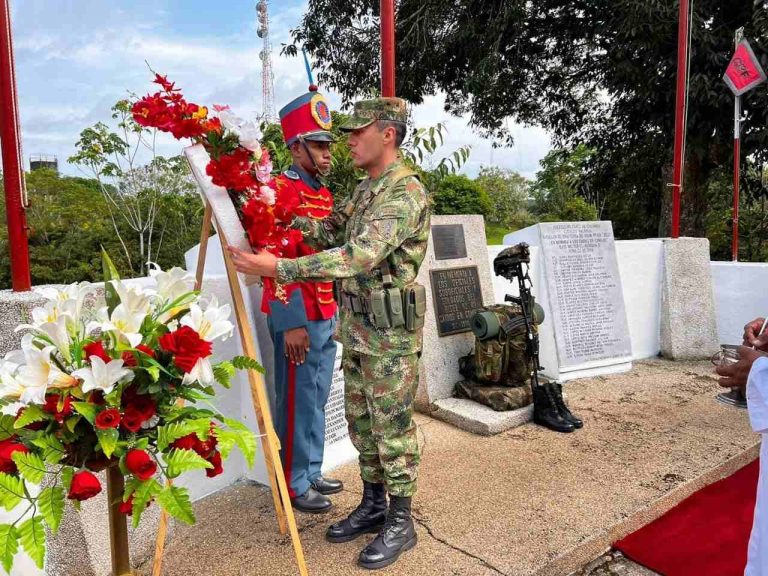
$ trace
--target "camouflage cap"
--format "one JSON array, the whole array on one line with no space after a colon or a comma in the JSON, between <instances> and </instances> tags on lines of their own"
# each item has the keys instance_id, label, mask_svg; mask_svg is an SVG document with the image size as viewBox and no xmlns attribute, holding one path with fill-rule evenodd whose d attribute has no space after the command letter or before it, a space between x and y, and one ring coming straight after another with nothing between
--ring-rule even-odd
<instances>
[{"instance_id":1,"label":"camouflage cap","mask_svg":"<svg viewBox=\"0 0 768 576\"><path fill-rule=\"evenodd\" d=\"M408 117L408 106L404 99L397 98L382 98L367 100L363 100L355 103L353 114L347 120L340 128L343 131L352 131L367 127L374 122L381 120L407 123Z\"/></svg>"}]
</instances>

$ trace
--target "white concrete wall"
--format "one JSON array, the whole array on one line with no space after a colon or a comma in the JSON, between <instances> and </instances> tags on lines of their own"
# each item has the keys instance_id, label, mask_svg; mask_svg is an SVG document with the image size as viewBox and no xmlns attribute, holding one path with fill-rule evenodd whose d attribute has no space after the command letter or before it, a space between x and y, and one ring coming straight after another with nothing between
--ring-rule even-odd
<instances>
[{"instance_id":1,"label":"white concrete wall","mask_svg":"<svg viewBox=\"0 0 768 576\"><path fill-rule=\"evenodd\" d=\"M712 276L716 307L718 331L720 342L727 344L738 344L742 342L743 326L753 318L768 316L768 264L760 263L712 262Z\"/></svg>"}]
</instances>

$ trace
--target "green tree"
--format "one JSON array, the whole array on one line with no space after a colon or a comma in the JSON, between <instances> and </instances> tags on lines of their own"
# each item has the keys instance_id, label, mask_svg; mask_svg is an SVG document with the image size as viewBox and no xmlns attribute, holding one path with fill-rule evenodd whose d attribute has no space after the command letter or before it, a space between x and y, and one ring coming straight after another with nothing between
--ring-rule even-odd
<instances>
[{"instance_id":1,"label":"green tree","mask_svg":"<svg viewBox=\"0 0 768 576\"><path fill-rule=\"evenodd\" d=\"M492 210L492 202L485 190L476 182L463 175L449 175L442 178L437 188L433 193L433 206L434 214L440 215L473 214L488 215Z\"/></svg>"},{"instance_id":2,"label":"green tree","mask_svg":"<svg viewBox=\"0 0 768 576\"><path fill-rule=\"evenodd\" d=\"M591 197L597 199L594 194L590 194L587 167L594 152L585 146L579 145L574 150L558 149L549 152L540 162L542 169L537 173L536 178L531 187L531 195L533 200L532 211L545 221L595 220L599 218L599 213L596 207L584 198Z\"/></svg>"},{"instance_id":3,"label":"green tree","mask_svg":"<svg viewBox=\"0 0 768 576\"><path fill-rule=\"evenodd\" d=\"M497 167L484 167L480 171L477 180L478 185L484 189L490 198L492 209L486 218L489 223L497 225L511 226L518 222L527 208L528 199L530 188L530 182L524 177L514 171Z\"/></svg>"}]
</instances>

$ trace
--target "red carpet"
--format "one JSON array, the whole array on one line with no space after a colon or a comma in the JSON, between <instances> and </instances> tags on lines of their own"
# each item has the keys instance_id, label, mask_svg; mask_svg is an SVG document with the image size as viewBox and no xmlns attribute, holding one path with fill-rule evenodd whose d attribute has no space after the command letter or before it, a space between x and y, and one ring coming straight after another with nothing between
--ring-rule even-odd
<instances>
[{"instance_id":1,"label":"red carpet","mask_svg":"<svg viewBox=\"0 0 768 576\"><path fill-rule=\"evenodd\" d=\"M748 542L753 520L757 482L759 473L759 462L755 461L734 474L695 493L660 518L613 545L630 559L665 576L743 576L747 555Z\"/></svg>"}]
</instances>

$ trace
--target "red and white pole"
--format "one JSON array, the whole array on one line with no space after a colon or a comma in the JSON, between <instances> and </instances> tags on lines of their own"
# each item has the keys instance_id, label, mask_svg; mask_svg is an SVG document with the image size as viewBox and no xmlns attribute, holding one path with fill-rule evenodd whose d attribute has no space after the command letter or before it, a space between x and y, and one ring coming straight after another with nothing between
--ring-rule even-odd
<instances>
[{"instance_id":1,"label":"red and white pole","mask_svg":"<svg viewBox=\"0 0 768 576\"><path fill-rule=\"evenodd\" d=\"M735 101L734 124L734 160L733 164L734 170L733 178L734 186L733 208L732 215L732 261L737 263L739 252L739 211L740 189L740 135L741 113L741 96L736 96ZM743 37L743 28L736 30L735 41L735 45L737 49Z\"/></svg>"},{"instance_id":2,"label":"red and white pole","mask_svg":"<svg viewBox=\"0 0 768 576\"><path fill-rule=\"evenodd\" d=\"M672 189L672 213L671 232L672 238L678 238L680 231L680 202L683 184L684 160L686 133L685 121L686 117L688 82L688 63L689 11L689 0L680 0L679 15L677 84L674 153L674 164Z\"/></svg>"},{"instance_id":3,"label":"red and white pole","mask_svg":"<svg viewBox=\"0 0 768 576\"><path fill-rule=\"evenodd\" d=\"M381 92L383 97L395 97L395 15L394 0L380 0L381 26Z\"/></svg>"},{"instance_id":4,"label":"red and white pole","mask_svg":"<svg viewBox=\"0 0 768 576\"><path fill-rule=\"evenodd\" d=\"M12 286L14 291L30 291L31 281L25 208L23 170L22 166L14 60L9 0L0 0L0 143L4 183L11 266Z\"/></svg>"}]
</instances>

